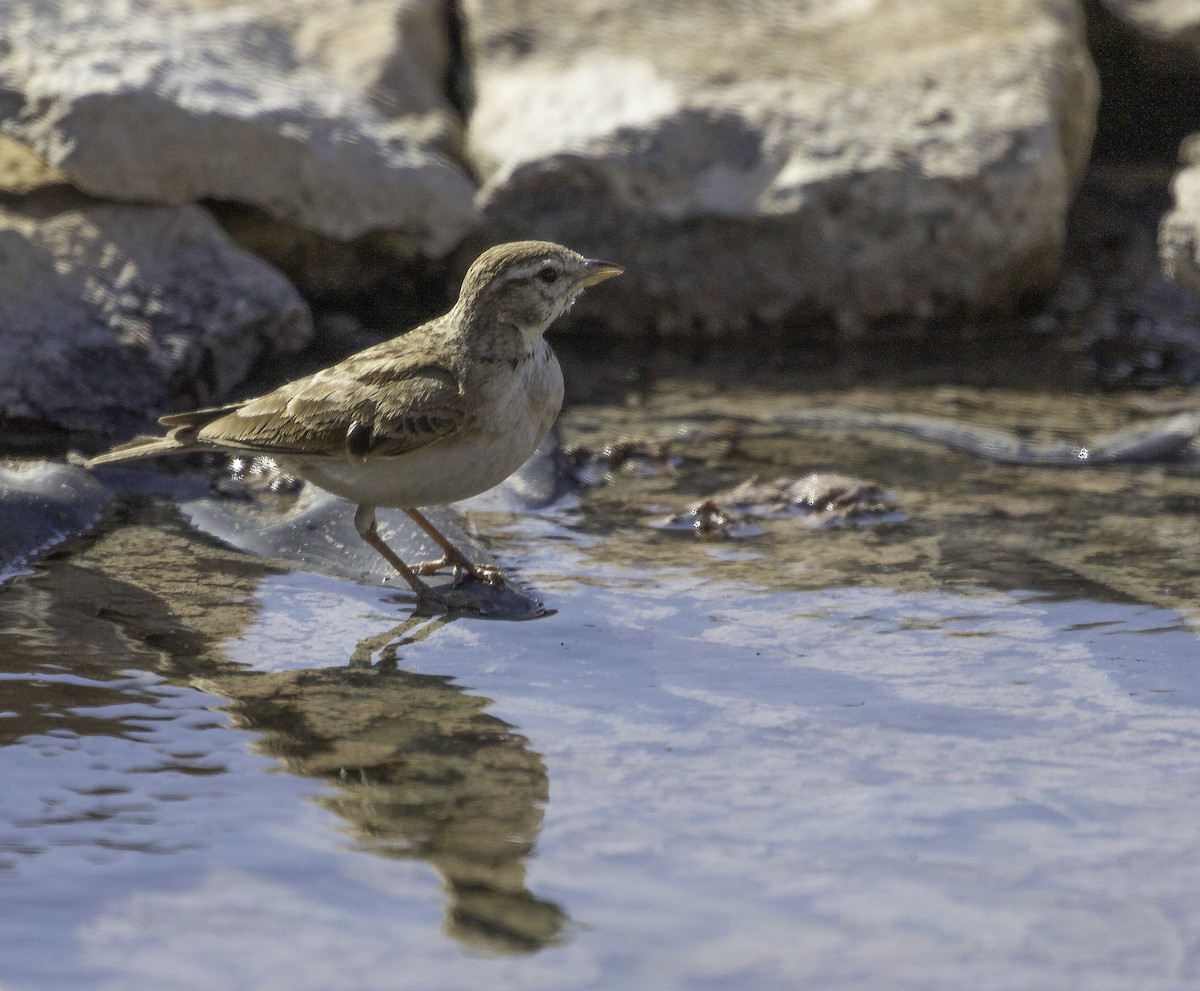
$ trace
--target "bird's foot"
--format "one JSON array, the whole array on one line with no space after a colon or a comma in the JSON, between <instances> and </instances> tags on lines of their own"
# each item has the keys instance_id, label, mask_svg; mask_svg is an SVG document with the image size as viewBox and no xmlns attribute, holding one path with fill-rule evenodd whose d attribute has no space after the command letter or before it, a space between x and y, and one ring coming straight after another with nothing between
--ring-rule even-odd
<instances>
[{"instance_id":1,"label":"bird's foot","mask_svg":"<svg viewBox=\"0 0 1200 991\"><path fill-rule=\"evenodd\" d=\"M448 568L453 568L454 576L453 585L460 585L467 577L495 586L503 585L504 578L502 569L495 565L476 563L462 556L445 555L439 560L418 563L411 569L419 575L431 575Z\"/></svg>"}]
</instances>

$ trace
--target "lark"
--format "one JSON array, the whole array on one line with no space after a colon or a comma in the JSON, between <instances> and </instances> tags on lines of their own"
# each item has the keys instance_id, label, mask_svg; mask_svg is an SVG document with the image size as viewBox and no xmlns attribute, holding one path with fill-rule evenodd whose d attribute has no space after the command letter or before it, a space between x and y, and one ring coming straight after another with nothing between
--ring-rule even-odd
<instances>
[{"instance_id":1,"label":"lark","mask_svg":"<svg viewBox=\"0 0 1200 991\"><path fill-rule=\"evenodd\" d=\"M293 474L358 505L353 518L358 534L387 560L415 591L419 602L438 604L439 598L421 577L452 567L456 582L468 576L497 584L502 578L497 567L470 561L419 509L469 498L502 482L532 454L557 418L563 398L563 373L543 333L586 288L622 273L621 265L587 258L559 244L523 240L489 248L468 268L456 304L444 315L263 395L222 406L161 417L166 436L140 436L88 461L87 466L194 451L210 451L271 457ZM400 508L436 542L444 555L439 560L408 566L377 532L376 507Z\"/></svg>"}]
</instances>

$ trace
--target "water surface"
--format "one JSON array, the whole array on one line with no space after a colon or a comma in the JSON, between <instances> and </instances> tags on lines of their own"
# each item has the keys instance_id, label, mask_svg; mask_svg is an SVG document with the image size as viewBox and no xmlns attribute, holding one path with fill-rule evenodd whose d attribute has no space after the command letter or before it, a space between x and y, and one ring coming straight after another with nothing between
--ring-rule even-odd
<instances>
[{"instance_id":1,"label":"water surface","mask_svg":"<svg viewBox=\"0 0 1200 991\"><path fill-rule=\"evenodd\" d=\"M648 478L625 475L532 513L481 500L469 517L554 613L532 622L415 618L404 594L247 555L194 532L166 499L119 500L97 533L65 545L0 587L0 985L15 990L53 988L628 988L1167 989L1200 981L1200 682L1196 668L1196 478L1186 469L1153 465L1080 472L1002 468L905 438L755 428L756 413L793 404L909 409L1050 434L1111 429L1143 416L1140 397L1056 394L1010 376L1004 386L960 376L949 386L789 382L728 368L673 368L613 383L580 358L563 439L596 445L624 434L684 437L677 468ZM798 519L764 521L762 537L708 542L647 524L751 473L791 475L834 466L894 488L910 517L904 524L827 532Z\"/></svg>"}]
</instances>

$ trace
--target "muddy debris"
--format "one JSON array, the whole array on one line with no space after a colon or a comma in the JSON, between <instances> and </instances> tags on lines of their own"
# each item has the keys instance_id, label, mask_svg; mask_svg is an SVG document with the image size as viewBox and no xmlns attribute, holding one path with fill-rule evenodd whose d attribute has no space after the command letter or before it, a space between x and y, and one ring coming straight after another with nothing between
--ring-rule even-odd
<instances>
[{"instance_id":1,"label":"muddy debris","mask_svg":"<svg viewBox=\"0 0 1200 991\"><path fill-rule=\"evenodd\" d=\"M812 526L831 529L851 528L903 522L909 517L900 507L896 494L873 482L837 473L814 472L797 479L781 477L765 483L756 475L733 487L716 493L682 513L676 514L654 524L656 528L671 531L683 531L722 538L756 536L767 531L753 523L753 519L783 519L802 518Z\"/></svg>"},{"instance_id":2,"label":"muddy debris","mask_svg":"<svg viewBox=\"0 0 1200 991\"><path fill-rule=\"evenodd\" d=\"M764 528L749 521L744 515L730 511L712 499L707 499L685 511L651 523L655 529L673 532L688 532L704 538L731 539L760 536L766 532Z\"/></svg>"},{"instance_id":3,"label":"muddy debris","mask_svg":"<svg viewBox=\"0 0 1200 991\"><path fill-rule=\"evenodd\" d=\"M677 474L686 460L673 449L673 438L620 437L598 449L581 444L566 448L566 461L580 485L587 486L612 482L619 477L648 479Z\"/></svg>"}]
</instances>

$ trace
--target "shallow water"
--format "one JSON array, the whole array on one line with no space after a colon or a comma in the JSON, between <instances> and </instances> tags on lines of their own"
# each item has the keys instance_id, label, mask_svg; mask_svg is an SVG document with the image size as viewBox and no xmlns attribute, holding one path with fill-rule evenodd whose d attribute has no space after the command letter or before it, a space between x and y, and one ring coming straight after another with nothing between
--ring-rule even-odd
<instances>
[{"instance_id":1,"label":"shallow water","mask_svg":"<svg viewBox=\"0 0 1200 991\"><path fill-rule=\"evenodd\" d=\"M96 534L66 544L0 588L0 985L13 990L53 988L710 988L1191 988L1200 977L1200 674L1197 670L1197 480L1190 469L1145 466L1083 472L1000 468L911 439L851 433L811 435L754 427L755 415L792 404L952 413L992 425L1089 434L1135 421L1144 399L1039 390L1013 371L993 382L948 375L941 386L887 382L821 387L802 373L756 375L722 362L609 381L580 356L567 374L579 387L561 425L567 443L610 441L623 434L676 436L680 465L650 478L623 475L537 512L514 512L482 498L470 514L500 558L556 612L530 622L416 619L395 591L260 560L192 532L168 503L143 498L119 505ZM818 530L798 519L762 521L763 536L722 542L655 530L647 524L753 472L795 476L816 467L859 473L897 492L909 521L866 529Z\"/></svg>"}]
</instances>

